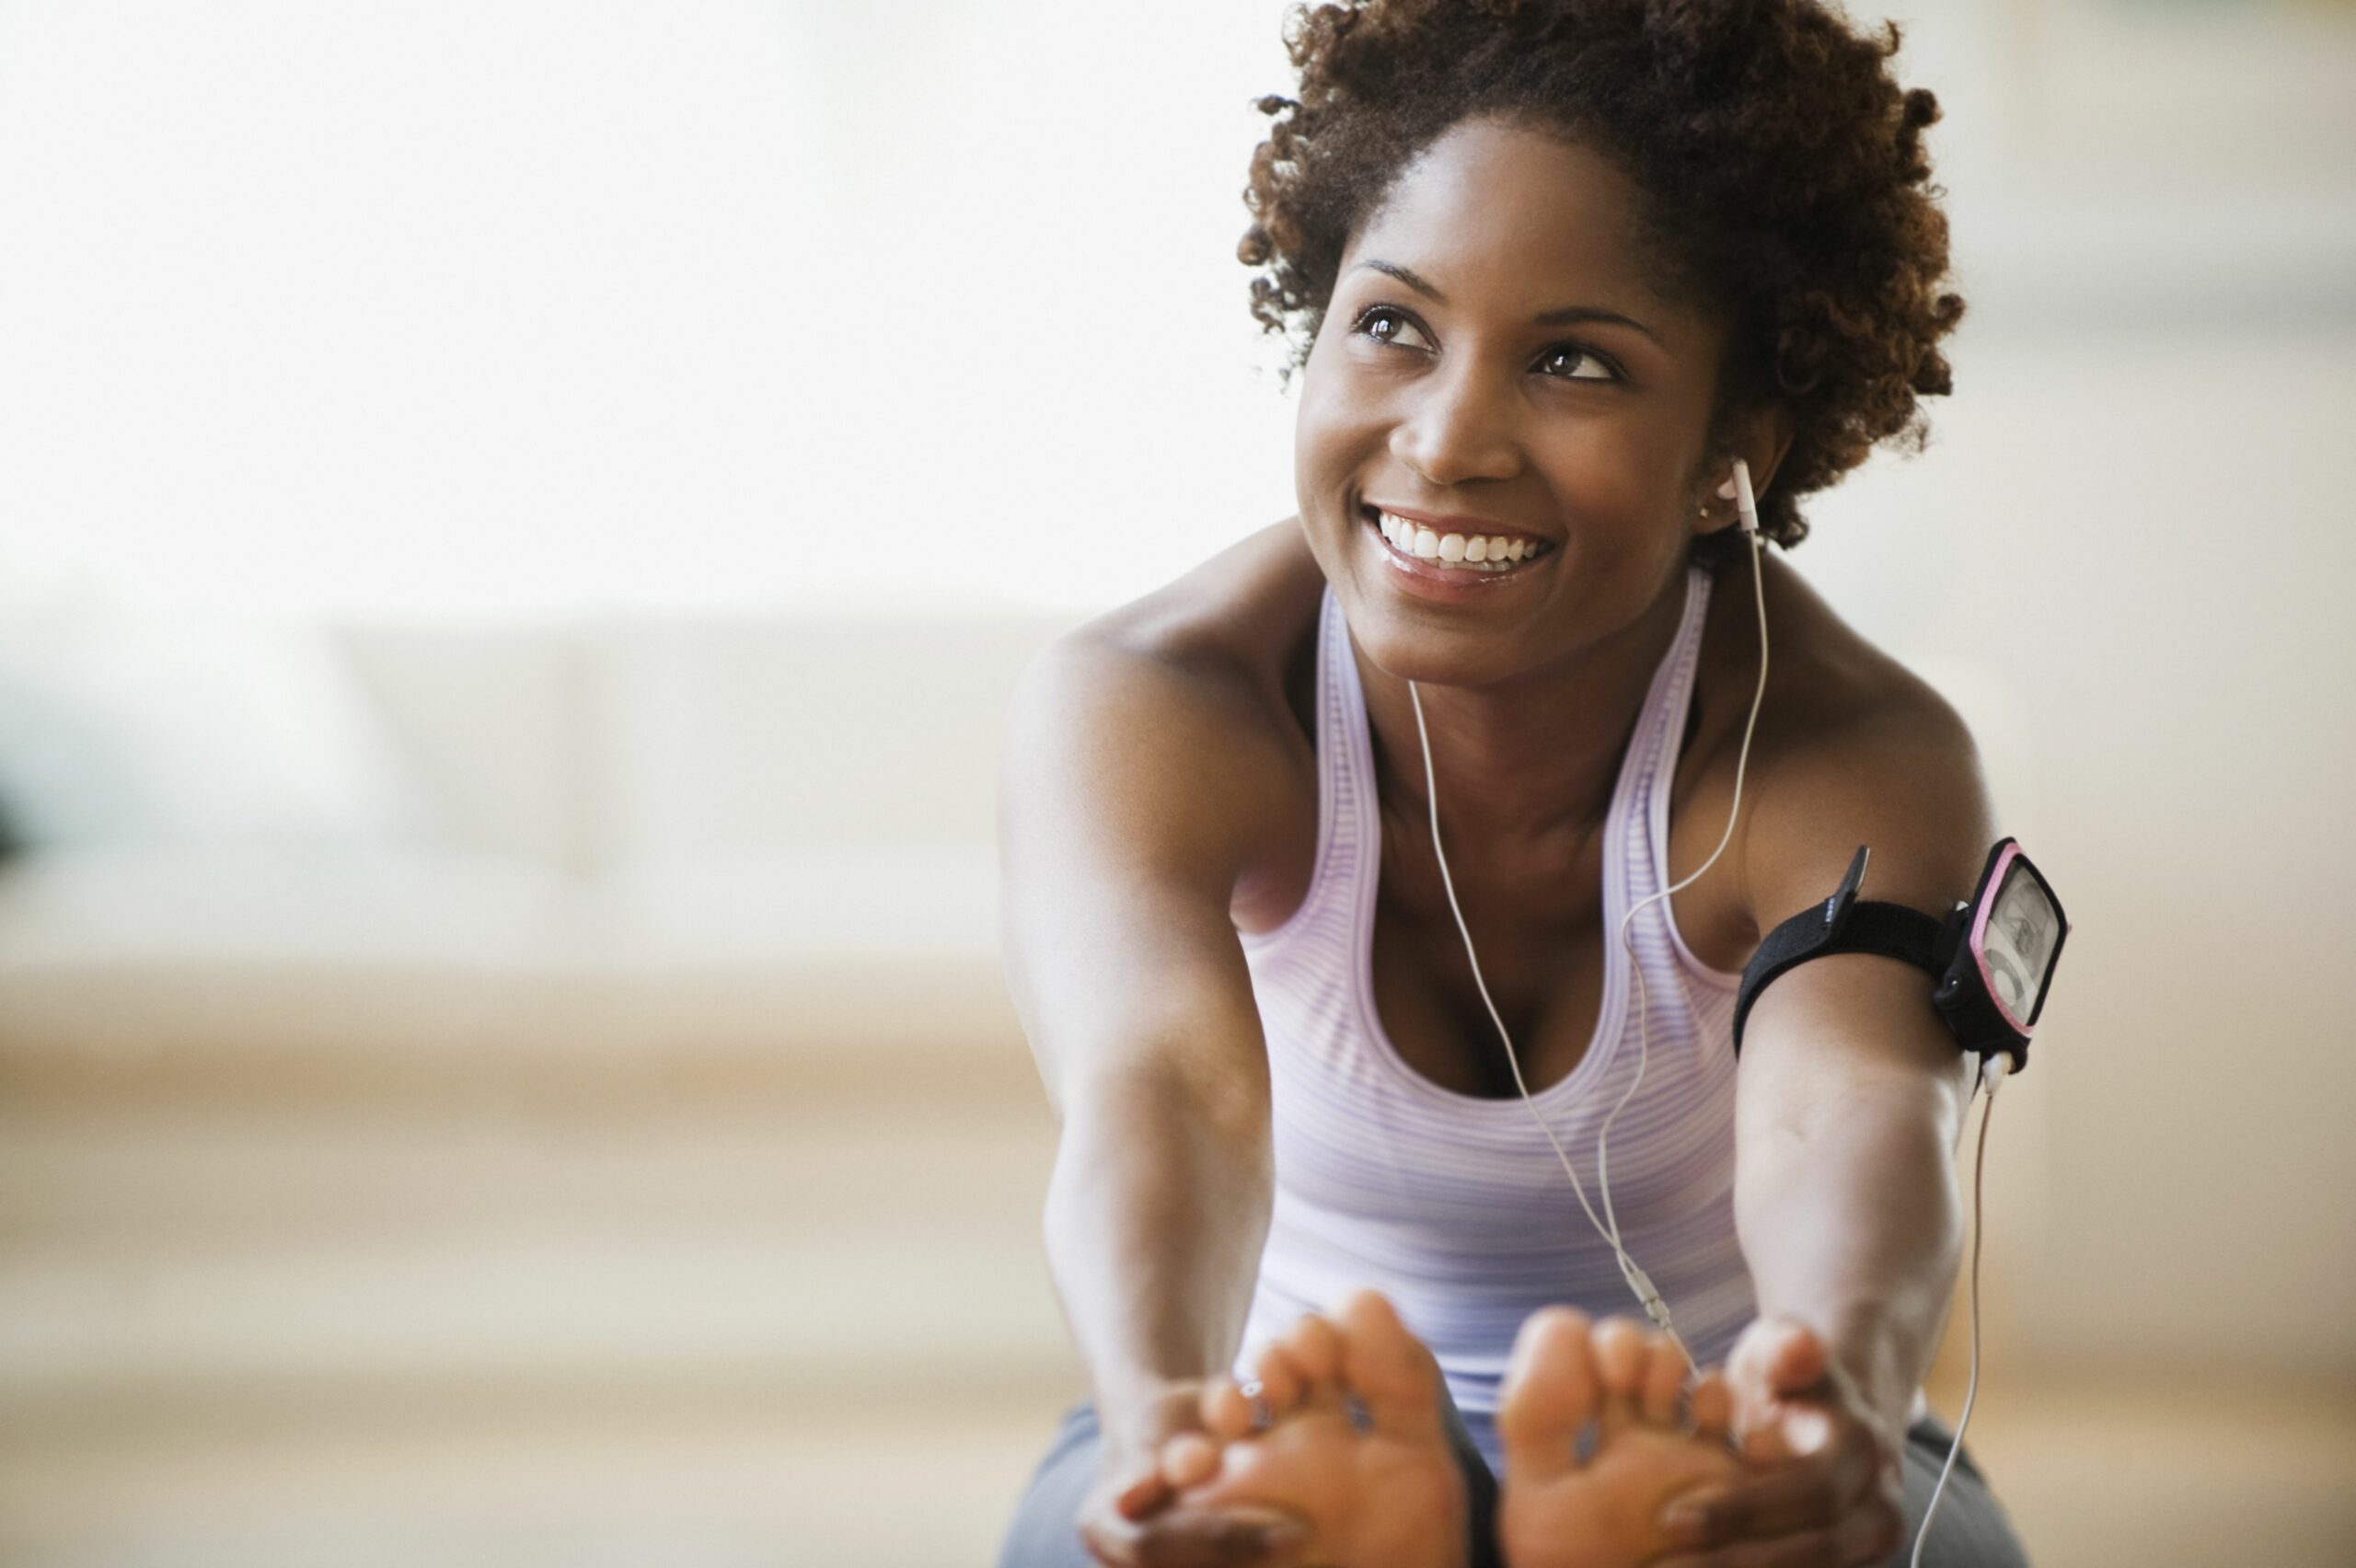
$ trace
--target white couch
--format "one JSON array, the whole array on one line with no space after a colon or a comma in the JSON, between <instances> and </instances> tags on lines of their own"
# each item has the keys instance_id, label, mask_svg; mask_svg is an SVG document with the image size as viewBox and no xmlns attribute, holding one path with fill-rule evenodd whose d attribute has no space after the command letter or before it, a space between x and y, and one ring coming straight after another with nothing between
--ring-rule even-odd
<instances>
[{"instance_id":1,"label":"white couch","mask_svg":"<svg viewBox=\"0 0 2356 1568\"><path fill-rule=\"evenodd\" d=\"M156 1078L599 1071L709 1058L888 1062L999 1042L1022 1057L997 960L993 801L1003 708L1022 665L1068 621L1006 614L893 619L749 615L588 617L526 624L368 623L319 628L98 615L16 627L0 683L0 799L34 846L0 864L0 1081L129 1074Z\"/></svg>"}]
</instances>

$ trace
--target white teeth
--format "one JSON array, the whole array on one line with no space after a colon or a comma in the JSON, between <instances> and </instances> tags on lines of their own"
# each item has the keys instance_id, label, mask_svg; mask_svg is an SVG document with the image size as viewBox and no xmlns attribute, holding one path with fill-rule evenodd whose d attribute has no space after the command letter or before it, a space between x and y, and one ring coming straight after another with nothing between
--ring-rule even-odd
<instances>
[{"instance_id":1,"label":"white teeth","mask_svg":"<svg viewBox=\"0 0 2356 1568\"><path fill-rule=\"evenodd\" d=\"M1546 552L1544 544L1516 536L1510 539L1486 536L1440 535L1437 531L1377 510L1379 530L1397 549L1423 559L1439 562L1449 569L1503 571L1529 558Z\"/></svg>"}]
</instances>

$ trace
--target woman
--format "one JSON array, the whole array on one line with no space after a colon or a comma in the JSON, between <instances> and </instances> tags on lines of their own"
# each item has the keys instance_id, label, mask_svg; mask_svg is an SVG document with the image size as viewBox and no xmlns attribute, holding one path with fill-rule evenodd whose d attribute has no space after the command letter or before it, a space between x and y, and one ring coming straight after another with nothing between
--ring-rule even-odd
<instances>
[{"instance_id":1,"label":"woman","mask_svg":"<svg viewBox=\"0 0 2356 1568\"><path fill-rule=\"evenodd\" d=\"M1733 988L1762 932L1831 892L1859 843L1872 846L1873 896L1936 911L1970 894L1994 828L1969 734L1937 696L1846 627L1780 559L1758 563L1735 525L1738 466L1755 486L1761 533L1787 549L1806 534L1798 505L1888 440L1920 444L1917 396L1950 390L1939 342L1961 316L1920 138L1937 105L1888 75L1898 31L1863 38L1813 0L1352 0L1296 16L1297 97L1275 99L1247 192L1255 315L1297 345L1299 513L1063 640L1027 675L1012 715L1001 823L1011 986L1063 1130L1045 1213L1050 1265L1095 1397L1066 1421L1008 1536L1006 1564L1240 1562L1298 1564L1881 1562L1911 1539L1946 1438L1918 1403L1958 1260L1962 1225L1952 1160L1971 1078L1913 968L1855 953L1802 964L1762 993L1733 1053ZM1680 1415L1679 1345L1610 1314L1634 1306L1611 1247L1578 1209L1553 1144L1597 1192L1596 1135L1620 1101L1607 1186L1621 1232L1707 1378ZM1941 1502L1931 1562L2018 1562L2003 1516L1967 1467Z\"/></svg>"}]
</instances>

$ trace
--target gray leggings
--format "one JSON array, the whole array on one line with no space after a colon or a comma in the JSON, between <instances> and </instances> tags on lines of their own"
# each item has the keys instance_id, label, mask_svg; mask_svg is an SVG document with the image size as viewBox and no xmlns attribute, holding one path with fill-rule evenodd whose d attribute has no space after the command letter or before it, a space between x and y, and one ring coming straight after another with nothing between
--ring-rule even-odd
<instances>
[{"instance_id":1,"label":"gray leggings","mask_svg":"<svg viewBox=\"0 0 2356 1568\"><path fill-rule=\"evenodd\" d=\"M1102 1439L1092 1407L1083 1402L1067 1414L1018 1505L999 1553L999 1568L1091 1568L1092 1560L1080 1543L1074 1524L1080 1505L1096 1477ZM1923 1558L1925 1568L2027 1568L2024 1551L1966 1447L1947 1484ZM1469 1560L1473 1568L1504 1568L1493 1536L1497 1483L1468 1434L1458 1411L1443 1395L1445 1415L1458 1463L1467 1480ZM1903 1457L1905 1534L1891 1568L1907 1568L1914 1539L1952 1440L1952 1433L1927 1416L1910 1429Z\"/></svg>"}]
</instances>

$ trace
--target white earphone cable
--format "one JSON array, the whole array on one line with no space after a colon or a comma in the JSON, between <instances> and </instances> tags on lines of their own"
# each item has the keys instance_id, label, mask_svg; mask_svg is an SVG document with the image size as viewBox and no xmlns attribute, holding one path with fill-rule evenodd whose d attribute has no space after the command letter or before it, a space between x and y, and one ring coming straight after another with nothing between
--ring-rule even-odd
<instances>
[{"instance_id":1,"label":"white earphone cable","mask_svg":"<svg viewBox=\"0 0 2356 1568\"><path fill-rule=\"evenodd\" d=\"M1476 987L1505 1044L1507 1058L1518 1090L1570 1180L1579 1204L1600 1233L1617 1243L1591 1205L1577 1174L1545 1118L1535 1107L1509 1036L1486 988L1439 842L1436 784L1418 688L1410 681L1409 690L1423 746L1433 843L1446 895L1464 940ZM1630 1266L1623 1252L1623 1268Z\"/></svg>"},{"instance_id":2,"label":"white earphone cable","mask_svg":"<svg viewBox=\"0 0 2356 1568\"><path fill-rule=\"evenodd\" d=\"M1665 899L1692 884L1713 867L1731 840L1740 807L1750 750L1768 677L1768 643L1762 573L1760 563L1761 537L1755 531L1745 530L1752 560L1761 650L1760 669L1738 755L1732 804L1722 838L1701 866L1683 879L1639 901L1623 916L1619 934L1637 990L1640 1038L1637 1071L1599 1130L1597 1142L1599 1185L1601 1190L1611 1244L1622 1259L1623 1271L1634 1267L1623 1247L1609 1186L1607 1141L1617 1116L1641 1088L1648 1063L1648 995L1642 966L1635 960L1632 930L1633 920L1646 905ZM1655 1291L1646 1309L1682 1351L1686 1348L1669 1325L1667 1306ZM1687 1351L1689 1367L1693 1360Z\"/></svg>"},{"instance_id":3,"label":"white earphone cable","mask_svg":"<svg viewBox=\"0 0 2356 1568\"><path fill-rule=\"evenodd\" d=\"M1984 1208L1982 1195L1987 1135L1994 1099L2003 1079L2009 1074L2010 1058L2000 1052L1988 1058L1981 1076L1986 1090L1975 1155L1972 1229L1973 1233L1969 1294L1969 1369L1965 1398L1948 1455L1925 1509L1909 1567L1921 1568L1930 1524L1954 1470L1973 1408L1981 1368L1980 1281Z\"/></svg>"},{"instance_id":4,"label":"white earphone cable","mask_svg":"<svg viewBox=\"0 0 2356 1568\"><path fill-rule=\"evenodd\" d=\"M1738 813L1749 752L1764 693L1767 673L1767 628L1755 504L1746 461L1737 458L1734 481L1740 528L1750 547L1761 639L1759 677L1738 755L1733 804L1721 840L1703 865L1683 880L1646 898L1623 915L1619 931L1638 986L1640 1044L1637 1073L1606 1119L1598 1138L1598 1173L1606 1212L1598 1216L1571 1161L1530 1093L1508 1032L1487 989L1441 847L1434 766L1417 686L1407 683L1424 757L1430 831L1444 889L1463 940L1477 990L1498 1032L1518 1091L1561 1164L1588 1218L1612 1249L1623 1274L1646 1314L1693 1366L1692 1354L1676 1332L1667 1302L1623 1245L1609 1190L1606 1147L1611 1124L1642 1083L1648 1053L1648 1010L1641 969L1635 963L1629 924L1642 908L1689 886L1714 865L1730 840Z\"/></svg>"},{"instance_id":5,"label":"white earphone cable","mask_svg":"<svg viewBox=\"0 0 2356 1568\"><path fill-rule=\"evenodd\" d=\"M1639 901L1623 916L1618 933L1638 991L1639 1053L1636 1073L1597 1132L1597 1164L1605 1213L1600 1218L1568 1156L1530 1093L1508 1032L1487 989L1440 842L1435 769L1418 686L1407 683L1424 758L1430 832L1443 887L1464 944L1477 990L1500 1036L1518 1091L1562 1166L1588 1220L1611 1247L1623 1273L1648 1316L1696 1370L1695 1359L1673 1326L1668 1304L1623 1244L1609 1186L1608 1139L1613 1123L1642 1086L1648 1060L1648 997L1641 965L1635 960L1631 926L1638 912L1692 885L1713 867L1729 844L1739 813L1749 755L1767 682L1769 648L1761 550L1762 547L1747 464L1737 458L1733 481L1741 527L1750 551L1760 636L1760 663L1757 683L1738 756L1733 800L1726 828L1709 857L1691 874ZM1969 1298L1970 1368L1965 1398L1950 1450L1918 1530L1911 1568L1920 1568L1928 1529L1957 1461L1976 1398L1980 1368L1979 1289L1985 1147L1994 1095L2011 1063L2000 1053L1987 1061L1981 1075L1986 1092L1975 1159Z\"/></svg>"}]
</instances>

